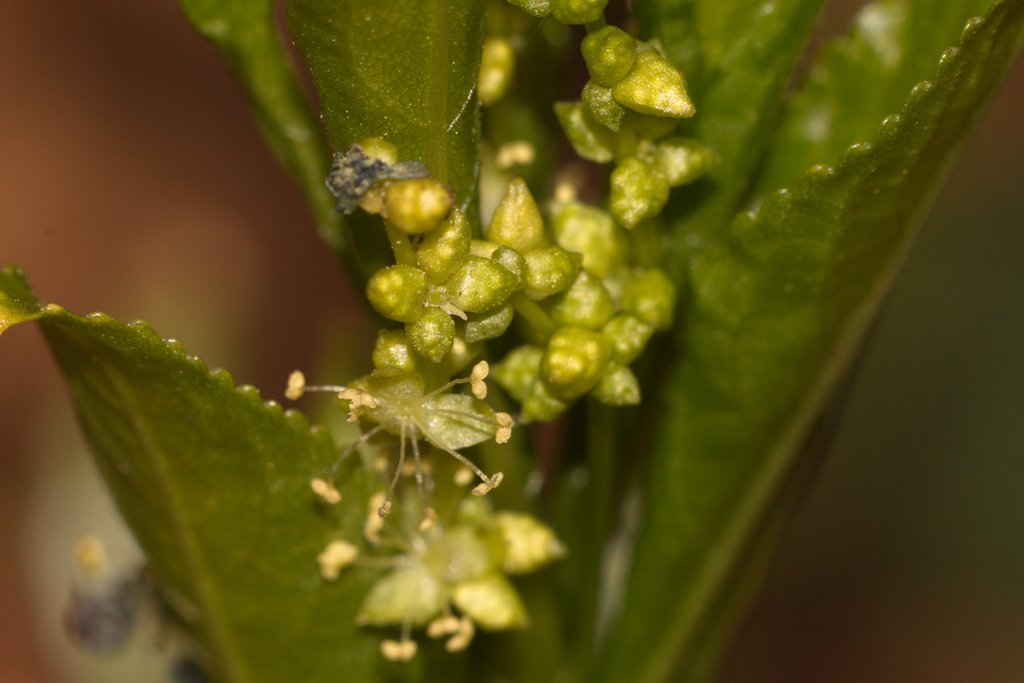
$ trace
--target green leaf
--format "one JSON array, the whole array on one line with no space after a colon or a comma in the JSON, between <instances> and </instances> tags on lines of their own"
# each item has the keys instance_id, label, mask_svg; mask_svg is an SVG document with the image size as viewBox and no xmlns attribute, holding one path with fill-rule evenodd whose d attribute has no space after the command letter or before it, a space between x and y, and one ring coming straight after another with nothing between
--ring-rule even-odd
<instances>
[{"instance_id":1,"label":"green leaf","mask_svg":"<svg viewBox=\"0 0 1024 683\"><path fill-rule=\"evenodd\" d=\"M378 679L377 635L355 627L354 615L374 576L352 568L330 584L320 577L315 556L335 537L359 542L366 503L376 479L354 463L338 477L342 503L329 507L317 501L308 484L338 457L338 450L325 430L311 428L303 415L262 401L254 387L236 387L224 370L208 371L199 359L185 354L177 342L162 339L145 323L122 324L98 313L80 317L54 305L43 306L32 296L21 271L11 266L0 272L0 319L7 325L30 319L38 320L74 394L79 417L102 472L121 511L145 551L151 571L163 595L198 642L213 680L223 683Z\"/></svg>"},{"instance_id":2,"label":"green leaf","mask_svg":"<svg viewBox=\"0 0 1024 683\"><path fill-rule=\"evenodd\" d=\"M813 167L790 189L771 194L758 211L740 215L723 235L696 255L691 269L692 293L682 343L687 355L668 372L664 406L646 481L645 515L622 619L598 668L598 680L662 681L704 659L698 645L716 628L716 608L742 576L746 559L757 547L794 478L801 471L811 431L855 356L935 191L1017 57L1024 41L1024 0L1002 0L983 19L970 22L958 47L944 52L934 82L917 85L899 114L887 118L870 143L851 147L834 168Z\"/></svg>"},{"instance_id":3,"label":"green leaf","mask_svg":"<svg viewBox=\"0 0 1024 683\"><path fill-rule=\"evenodd\" d=\"M337 151L368 137L381 137L398 146L402 159L425 161L433 177L453 187L457 204L465 213L475 202L478 154L478 106L475 90L482 48L485 3L474 0L389 0L383 3L360 0L292 0L288 4L288 23L295 43L311 71L320 99L322 116L331 144Z\"/></svg>"},{"instance_id":4,"label":"green leaf","mask_svg":"<svg viewBox=\"0 0 1024 683\"><path fill-rule=\"evenodd\" d=\"M195 29L215 45L246 91L261 131L274 152L296 179L305 194L320 228L320 235L356 274L340 216L334 209L334 200L324 185L331 156L318 124L308 104L291 62L277 33L274 21L275 0L181 0L183 13Z\"/></svg>"},{"instance_id":5,"label":"green leaf","mask_svg":"<svg viewBox=\"0 0 1024 683\"><path fill-rule=\"evenodd\" d=\"M966 17L982 15L992 0L964 0L941 2L930 0L895 1L882 0L868 5L858 13L850 34L826 47L807 79L787 105L752 196L756 198L795 182L806 169L818 163L834 163L846 148L873 135L879 121L900 109L907 90L934 73L934 56L957 41Z\"/></svg>"},{"instance_id":6,"label":"green leaf","mask_svg":"<svg viewBox=\"0 0 1024 683\"><path fill-rule=\"evenodd\" d=\"M750 174L764 151L776 118L781 95L812 28L822 0L771 0L753 3L742 0L649 0L637 4L637 17L643 38L658 38L668 56L684 73L698 114L680 128L687 136L697 138L720 156L723 161L704 180L675 194L665 214L680 216L673 224L677 253L670 256L675 273L679 280L689 253L682 245L704 239L722 230L735 213L748 185ZM683 215L684 206L696 208Z\"/></svg>"}]
</instances>

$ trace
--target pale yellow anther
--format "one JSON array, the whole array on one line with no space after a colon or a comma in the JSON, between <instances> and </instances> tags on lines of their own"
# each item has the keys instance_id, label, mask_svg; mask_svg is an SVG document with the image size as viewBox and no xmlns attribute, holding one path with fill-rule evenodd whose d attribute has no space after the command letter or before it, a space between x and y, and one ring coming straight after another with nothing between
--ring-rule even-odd
<instances>
[{"instance_id":1,"label":"pale yellow anther","mask_svg":"<svg viewBox=\"0 0 1024 683\"><path fill-rule=\"evenodd\" d=\"M364 407L372 410L378 406L373 396L364 390L352 387L348 387L338 393L340 399L350 401L348 419L349 423L355 422L361 414Z\"/></svg>"},{"instance_id":2,"label":"pale yellow anther","mask_svg":"<svg viewBox=\"0 0 1024 683\"><path fill-rule=\"evenodd\" d=\"M475 623L467 616L463 616L458 623L458 631L446 642L445 647L446 651L453 653L462 651L466 649L472 641L475 634Z\"/></svg>"},{"instance_id":3,"label":"pale yellow anther","mask_svg":"<svg viewBox=\"0 0 1024 683\"><path fill-rule=\"evenodd\" d=\"M479 399L484 399L487 395L487 387L484 381L489 373L489 364L485 361L479 361L473 368L470 376L471 390L474 396Z\"/></svg>"},{"instance_id":4,"label":"pale yellow anther","mask_svg":"<svg viewBox=\"0 0 1024 683\"><path fill-rule=\"evenodd\" d=\"M461 624L460 619L451 614L446 614L436 618L427 625L426 632L427 636L431 638L438 638L459 632Z\"/></svg>"},{"instance_id":5,"label":"pale yellow anther","mask_svg":"<svg viewBox=\"0 0 1024 683\"><path fill-rule=\"evenodd\" d=\"M305 390L305 379L304 374L300 371L296 370L289 375L287 386L284 394L287 399L292 400L298 400L303 394Z\"/></svg>"},{"instance_id":6,"label":"pale yellow anther","mask_svg":"<svg viewBox=\"0 0 1024 683\"><path fill-rule=\"evenodd\" d=\"M453 479L454 483L459 486L465 486L470 484L475 478L473 471L465 467L460 467L454 474Z\"/></svg>"},{"instance_id":7,"label":"pale yellow anther","mask_svg":"<svg viewBox=\"0 0 1024 683\"><path fill-rule=\"evenodd\" d=\"M321 575L328 581L336 580L342 570L351 564L359 555L358 547L346 541L338 540L330 543L317 557Z\"/></svg>"},{"instance_id":8,"label":"pale yellow anther","mask_svg":"<svg viewBox=\"0 0 1024 683\"><path fill-rule=\"evenodd\" d=\"M107 572L107 557L103 543L97 536L87 535L78 540L75 546L75 555L79 570L87 579L99 579Z\"/></svg>"},{"instance_id":9,"label":"pale yellow anther","mask_svg":"<svg viewBox=\"0 0 1024 683\"><path fill-rule=\"evenodd\" d=\"M384 505L386 498L386 493L379 492L371 497L368 503L368 510L363 532L366 539L373 544L380 544L381 540L380 533L384 525L384 519L378 514L378 510Z\"/></svg>"},{"instance_id":10,"label":"pale yellow anther","mask_svg":"<svg viewBox=\"0 0 1024 683\"><path fill-rule=\"evenodd\" d=\"M495 434L495 439L497 443L502 444L507 442L510 438L514 422L512 418L509 414L503 412L495 413L495 419L499 426Z\"/></svg>"},{"instance_id":11,"label":"pale yellow anther","mask_svg":"<svg viewBox=\"0 0 1024 683\"><path fill-rule=\"evenodd\" d=\"M530 143L526 141L514 141L503 144L498 150L495 161L498 168L506 170L516 165L526 165L532 163L535 159L536 155L534 146Z\"/></svg>"},{"instance_id":12,"label":"pale yellow anther","mask_svg":"<svg viewBox=\"0 0 1024 683\"><path fill-rule=\"evenodd\" d=\"M554 199L558 202L569 202L577 200L578 193L575 184L567 181L561 181L556 186L554 192Z\"/></svg>"},{"instance_id":13,"label":"pale yellow anther","mask_svg":"<svg viewBox=\"0 0 1024 683\"><path fill-rule=\"evenodd\" d=\"M395 641L393 640L385 640L381 642L380 649L383 656L390 661L408 662L414 657L417 651L417 643L412 640Z\"/></svg>"},{"instance_id":14,"label":"pale yellow anther","mask_svg":"<svg viewBox=\"0 0 1024 683\"><path fill-rule=\"evenodd\" d=\"M377 510L378 516L382 519L388 517L391 513L393 506L392 502L389 500L385 500L380 506Z\"/></svg>"},{"instance_id":15,"label":"pale yellow anther","mask_svg":"<svg viewBox=\"0 0 1024 683\"><path fill-rule=\"evenodd\" d=\"M433 507L427 507L424 512L424 517L419 526L420 532L426 532L436 527L437 522L437 514Z\"/></svg>"},{"instance_id":16,"label":"pale yellow anther","mask_svg":"<svg viewBox=\"0 0 1024 683\"><path fill-rule=\"evenodd\" d=\"M330 504L335 504L341 501L341 495L334 486L333 483L317 478L313 478L310 482L310 486L314 493L326 502Z\"/></svg>"},{"instance_id":17,"label":"pale yellow anther","mask_svg":"<svg viewBox=\"0 0 1024 683\"><path fill-rule=\"evenodd\" d=\"M492 476L488 482L483 482L472 489L471 493L474 495L481 496L485 495L499 485L503 479L503 472L498 472Z\"/></svg>"}]
</instances>

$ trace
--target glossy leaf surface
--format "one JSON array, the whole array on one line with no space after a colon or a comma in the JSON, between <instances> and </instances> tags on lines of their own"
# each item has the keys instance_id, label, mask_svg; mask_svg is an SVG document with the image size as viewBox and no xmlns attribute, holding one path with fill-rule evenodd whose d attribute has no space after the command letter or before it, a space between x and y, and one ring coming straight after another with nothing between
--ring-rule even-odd
<instances>
[{"instance_id":1,"label":"glossy leaf surface","mask_svg":"<svg viewBox=\"0 0 1024 683\"><path fill-rule=\"evenodd\" d=\"M321 236L345 260L351 259L339 213L334 211L334 201L323 183L330 165L330 152L297 78L292 62L284 48L274 22L276 3L272 0L181 0L183 13L195 29L215 45L246 91L261 129L270 147L296 179L305 194L320 228Z\"/></svg>"},{"instance_id":2,"label":"glossy leaf surface","mask_svg":"<svg viewBox=\"0 0 1024 683\"><path fill-rule=\"evenodd\" d=\"M485 3L474 0L391 0L387 2L366 2L362 0L292 0L288 4L288 23L295 43L309 67L320 98L321 113L332 147L337 151L368 137L383 137L398 147L402 159L424 161L435 178L454 187L457 205L465 209L475 202L478 150L478 107L475 91L482 47Z\"/></svg>"},{"instance_id":3,"label":"glossy leaf surface","mask_svg":"<svg viewBox=\"0 0 1024 683\"><path fill-rule=\"evenodd\" d=\"M1024 33L1024 1L1006 0L997 3L984 19L970 22L959 46L943 53L936 72L918 75L932 80L915 87L898 114L887 118L869 142L850 147L834 167L815 166L791 186L768 197L758 211L739 215L718 238L710 239L691 261L691 302L681 340L686 355L671 370L646 487L645 514L623 617L610 643L598 680L664 681L702 662L701 644L716 627L715 614L728 601L746 566L805 460L800 457L837 383L843 378L927 208L929 199L1019 54ZM976 3L964 2L959 26Z\"/></svg>"},{"instance_id":4,"label":"glossy leaf surface","mask_svg":"<svg viewBox=\"0 0 1024 683\"><path fill-rule=\"evenodd\" d=\"M293 680L376 680L381 660L377 652L378 638L353 624L353 617L374 576L357 570L345 573L333 584L321 579L315 557L334 538L360 539L366 500L377 484L363 469L351 467L338 479L343 502L330 508L317 502L308 485L339 453L325 430L310 429L305 416L262 401L254 387L237 387L224 370L208 371L199 359L185 354L178 342L162 340L145 322L123 324L98 313L83 317L35 300L17 268L0 270L0 318L5 326L32 319L39 322L73 393L79 417L100 468L124 516L145 551L162 594L196 638L204 654L203 663L216 682L249 683Z\"/></svg>"}]
</instances>

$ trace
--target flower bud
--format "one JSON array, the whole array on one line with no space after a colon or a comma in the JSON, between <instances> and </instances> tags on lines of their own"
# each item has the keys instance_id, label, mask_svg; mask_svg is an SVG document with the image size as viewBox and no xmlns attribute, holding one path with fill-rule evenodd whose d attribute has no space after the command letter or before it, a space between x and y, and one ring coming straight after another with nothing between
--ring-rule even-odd
<instances>
[{"instance_id":1,"label":"flower bud","mask_svg":"<svg viewBox=\"0 0 1024 683\"><path fill-rule=\"evenodd\" d=\"M642 114L674 118L690 118L697 112L687 93L685 80L682 73L673 66L653 49L646 49L636 54L636 59L627 75L611 86L614 98L621 104Z\"/></svg>"},{"instance_id":2,"label":"flower bud","mask_svg":"<svg viewBox=\"0 0 1024 683\"><path fill-rule=\"evenodd\" d=\"M623 406L636 405L640 404L641 394L638 380L630 369L623 365L611 361L597 385L590 394L603 404L614 406Z\"/></svg>"},{"instance_id":3,"label":"flower bud","mask_svg":"<svg viewBox=\"0 0 1024 683\"><path fill-rule=\"evenodd\" d=\"M501 246L491 254L491 259L500 265L516 277L518 287L525 277L526 267L526 262L524 257L517 251L509 247Z\"/></svg>"},{"instance_id":4,"label":"flower bud","mask_svg":"<svg viewBox=\"0 0 1024 683\"><path fill-rule=\"evenodd\" d=\"M406 332L411 346L417 353L435 363L440 363L452 348L455 334L455 326L449 314L438 308L429 308L419 319L414 322L406 324Z\"/></svg>"},{"instance_id":5,"label":"flower bud","mask_svg":"<svg viewBox=\"0 0 1024 683\"><path fill-rule=\"evenodd\" d=\"M424 235L421 242L415 247L417 265L426 275L431 282L438 283L443 282L468 255L472 236L471 228L464 214L454 207L448 216L438 228Z\"/></svg>"},{"instance_id":6,"label":"flower bud","mask_svg":"<svg viewBox=\"0 0 1024 683\"><path fill-rule=\"evenodd\" d=\"M552 319L560 326L569 327L583 327L594 330L598 330L615 315L615 305L610 295L597 277L584 270L580 272L574 283L566 290L557 296L551 312Z\"/></svg>"},{"instance_id":7,"label":"flower bud","mask_svg":"<svg viewBox=\"0 0 1024 683\"><path fill-rule=\"evenodd\" d=\"M670 187L666 178L658 169L636 157L628 157L620 162L611 174L609 208L620 224L629 229L644 219L658 214L668 200Z\"/></svg>"},{"instance_id":8,"label":"flower bud","mask_svg":"<svg viewBox=\"0 0 1024 683\"><path fill-rule=\"evenodd\" d=\"M587 107L581 102L557 102L554 106L555 112L560 124L577 154L584 159L600 163L607 163L613 159L616 142L613 132L593 119L587 111Z\"/></svg>"},{"instance_id":9,"label":"flower bud","mask_svg":"<svg viewBox=\"0 0 1024 683\"><path fill-rule=\"evenodd\" d=\"M379 137L368 138L358 143L358 146L362 148L364 154L373 159L379 159L389 165L393 165L397 163L399 159L399 150L395 145Z\"/></svg>"},{"instance_id":10,"label":"flower bud","mask_svg":"<svg viewBox=\"0 0 1024 683\"><path fill-rule=\"evenodd\" d=\"M465 337L467 342L475 342L498 338L507 330L514 316L514 310L511 304L507 302L499 307L485 313L471 315L466 325Z\"/></svg>"},{"instance_id":11,"label":"flower bud","mask_svg":"<svg viewBox=\"0 0 1024 683\"><path fill-rule=\"evenodd\" d=\"M547 16L550 11L550 0L508 0L511 4L536 17L541 18Z\"/></svg>"},{"instance_id":12,"label":"flower bud","mask_svg":"<svg viewBox=\"0 0 1024 683\"><path fill-rule=\"evenodd\" d=\"M479 73L477 90L481 104L487 106L499 100L507 91L514 75L515 55L511 43L504 37L490 37L484 42Z\"/></svg>"},{"instance_id":13,"label":"flower bud","mask_svg":"<svg viewBox=\"0 0 1024 683\"><path fill-rule=\"evenodd\" d=\"M628 249L625 231L617 224L611 214L599 208L573 201L554 204L551 210L552 217L551 226L553 235L558 245L569 251L581 254L583 268L601 278L608 277L623 267Z\"/></svg>"},{"instance_id":14,"label":"flower bud","mask_svg":"<svg viewBox=\"0 0 1024 683\"><path fill-rule=\"evenodd\" d=\"M654 327L632 315L620 314L608 321L601 330L602 334L612 343L612 360L623 365L627 365L640 356L647 344L654 331Z\"/></svg>"},{"instance_id":15,"label":"flower bud","mask_svg":"<svg viewBox=\"0 0 1024 683\"><path fill-rule=\"evenodd\" d=\"M562 24L583 24L594 21L602 17L604 8L609 0L550 0L550 9L552 17Z\"/></svg>"},{"instance_id":16,"label":"flower bud","mask_svg":"<svg viewBox=\"0 0 1024 683\"><path fill-rule=\"evenodd\" d=\"M611 353L611 344L604 336L591 330L577 327L564 327L556 330L549 340L541 364L541 377L555 397L566 401L574 399L592 389L602 377L610 359Z\"/></svg>"},{"instance_id":17,"label":"flower bud","mask_svg":"<svg viewBox=\"0 0 1024 683\"><path fill-rule=\"evenodd\" d=\"M669 138L658 143L651 154L649 161L665 175L669 183L673 187L691 183L707 173L717 162L717 155L705 146L696 140L688 138Z\"/></svg>"},{"instance_id":18,"label":"flower bud","mask_svg":"<svg viewBox=\"0 0 1024 683\"><path fill-rule=\"evenodd\" d=\"M372 275L367 284L366 290L367 296L373 308L386 317L399 322L414 322L424 313L423 305L426 289L426 275L418 269L408 265L394 265L378 271Z\"/></svg>"},{"instance_id":19,"label":"flower bud","mask_svg":"<svg viewBox=\"0 0 1024 683\"><path fill-rule=\"evenodd\" d=\"M491 376L507 393L520 403L524 403L534 381L538 378L541 362L544 352L542 348L530 345L523 345L510 351L501 362L492 367Z\"/></svg>"},{"instance_id":20,"label":"flower bud","mask_svg":"<svg viewBox=\"0 0 1024 683\"><path fill-rule=\"evenodd\" d=\"M488 240L524 253L544 244L544 225L537 205L525 182L520 178L516 178L510 183L506 194L497 206L486 234Z\"/></svg>"},{"instance_id":21,"label":"flower bud","mask_svg":"<svg viewBox=\"0 0 1024 683\"><path fill-rule=\"evenodd\" d=\"M521 420L524 424L535 421L549 422L554 420L567 410L569 406L567 402L555 397L542 380L536 379L530 386L526 398L522 403Z\"/></svg>"},{"instance_id":22,"label":"flower bud","mask_svg":"<svg viewBox=\"0 0 1024 683\"><path fill-rule=\"evenodd\" d=\"M464 262L444 284L450 300L457 307L468 313L485 313L503 304L514 290L518 283L517 278L499 264L492 260L475 256L468 256Z\"/></svg>"},{"instance_id":23,"label":"flower bud","mask_svg":"<svg viewBox=\"0 0 1024 683\"><path fill-rule=\"evenodd\" d=\"M592 80L595 84L609 88L628 74L636 59L637 55L637 42L631 35L614 26L606 26L587 35L582 41L581 51Z\"/></svg>"},{"instance_id":24,"label":"flower bud","mask_svg":"<svg viewBox=\"0 0 1024 683\"><path fill-rule=\"evenodd\" d=\"M552 246L527 252L524 256L526 263L525 293L530 299L539 300L564 290L570 286L579 272L582 260L578 254L570 253L558 246Z\"/></svg>"},{"instance_id":25,"label":"flower bud","mask_svg":"<svg viewBox=\"0 0 1024 683\"><path fill-rule=\"evenodd\" d=\"M394 376L416 370L416 361L406 333L401 330L380 330L372 354L372 362L376 372L382 376Z\"/></svg>"},{"instance_id":26,"label":"flower bud","mask_svg":"<svg viewBox=\"0 0 1024 683\"><path fill-rule=\"evenodd\" d=\"M676 289L665 273L658 269L650 269L627 285L621 304L623 312L633 315L658 330L670 329L674 314L676 294Z\"/></svg>"},{"instance_id":27,"label":"flower bud","mask_svg":"<svg viewBox=\"0 0 1024 683\"><path fill-rule=\"evenodd\" d=\"M614 100L610 88L601 86L589 81L584 87L581 94L582 101L593 120L615 132L619 130L621 122L625 112L624 108Z\"/></svg>"},{"instance_id":28,"label":"flower bud","mask_svg":"<svg viewBox=\"0 0 1024 683\"><path fill-rule=\"evenodd\" d=\"M389 223L408 235L421 234L435 229L448 214L454 203L451 193L440 183L430 178L420 178L390 183L385 190L386 217Z\"/></svg>"}]
</instances>

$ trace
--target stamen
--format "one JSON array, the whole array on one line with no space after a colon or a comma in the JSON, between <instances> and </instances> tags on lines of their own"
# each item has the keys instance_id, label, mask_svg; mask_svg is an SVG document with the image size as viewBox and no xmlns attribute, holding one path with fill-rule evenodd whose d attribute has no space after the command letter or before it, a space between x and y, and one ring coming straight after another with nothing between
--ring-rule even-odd
<instances>
[{"instance_id":1,"label":"stamen","mask_svg":"<svg viewBox=\"0 0 1024 683\"><path fill-rule=\"evenodd\" d=\"M462 651L466 649L472 641L475 634L475 623L467 616L463 616L458 622L458 629L455 635L446 642L445 647L446 651L453 653Z\"/></svg>"},{"instance_id":2,"label":"stamen","mask_svg":"<svg viewBox=\"0 0 1024 683\"><path fill-rule=\"evenodd\" d=\"M436 527L437 522L437 514L433 507L426 507L424 513L424 518L419 525L419 529L422 534Z\"/></svg>"},{"instance_id":3,"label":"stamen","mask_svg":"<svg viewBox=\"0 0 1024 683\"><path fill-rule=\"evenodd\" d=\"M424 476L421 464L421 460L420 451L418 445L418 439L414 437L412 441L415 465L415 479L417 484L417 488L420 499L422 505L426 508L426 501L424 491Z\"/></svg>"},{"instance_id":4,"label":"stamen","mask_svg":"<svg viewBox=\"0 0 1024 683\"><path fill-rule=\"evenodd\" d=\"M471 389L474 396L478 399L484 399L487 395L487 387L484 380L488 375L489 371L489 366L487 361L481 361L473 367L470 377Z\"/></svg>"},{"instance_id":5,"label":"stamen","mask_svg":"<svg viewBox=\"0 0 1024 683\"><path fill-rule=\"evenodd\" d=\"M334 486L333 483L317 478L313 478L310 482L311 489L321 498L326 502L330 504L335 504L341 501L341 495Z\"/></svg>"},{"instance_id":6,"label":"stamen","mask_svg":"<svg viewBox=\"0 0 1024 683\"><path fill-rule=\"evenodd\" d=\"M332 581L337 579L343 569L355 561L359 554L358 547L346 541L339 540L331 542L317 558L321 574L326 580Z\"/></svg>"},{"instance_id":7,"label":"stamen","mask_svg":"<svg viewBox=\"0 0 1024 683\"><path fill-rule=\"evenodd\" d=\"M332 466L330 472L327 482L333 486L334 478L341 464L355 448L364 443L383 429L383 424L376 426L360 436L357 440L348 446L342 453Z\"/></svg>"},{"instance_id":8,"label":"stamen","mask_svg":"<svg viewBox=\"0 0 1024 683\"><path fill-rule=\"evenodd\" d=\"M285 392L285 397L290 400L298 400L303 394L305 390L305 380L304 375L301 371L296 370L289 375Z\"/></svg>"},{"instance_id":9,"label":"stamen","mask_svg":"<svg viewBox=\"0 0 1024 683\"><path fill-rule=\"evenodd\" d=\"M407 639L402 641L386 640L381 641L380 649L383 656L390 661L408 662L414 657L417 651L417 642Z\"/></svg>"},{"instance_id":10,"label":"stamen","mask_svg":"<svg viewBox=\"0 0 1024 683\"><path fill-rule=\"evenodd\" d=\"M460 630L460 619L449 613L436 618L427 625L426 632L427 636L431 638L438 638L456 633Z\"/></svg>"},{"instance_id":11,"label":"stamen","mask_svg":"<svg viewBox=\"0 0 1024 683\"><path fill-rule=\"evenodd\" d=\"M337 394L340 399L350 401L349 409L348 422L351 423L355 422L361 414L364 407L371 409L375 409L377 405L375 398L369 393L361 389L351 387L343 389Z\"/></svg>"},{"instance_id":12,"label":"stamen","mask_svg":"<svg viewBox=\"0 0 1024 683\"><path fill-rule=\"evenodd\" d=\"M480 496L485 495L499 485L503 479L503 472L498 472L483 483L477 485L471 492L474 495Z\"/></svg>"},{"instance_id":13,"label":"stamen","mask_svg":"<svg viewBox=\"0 0 1024 683\"><path fill-rule=\"evenodd\" d=\"M390 499L397 484L403 468L405 457L406 431L406 423L402 422L400 426L400 445L399 460L384 502L378 510L378 514L383 518L389 515L392 507Z\"/></svg>"},{"instance_id":14,"label":"stamen","mask_svg":"<svg viewBox=\"0 0 1024 683\"><path fill-rule=\"evenodd\" d=\"M512 428L514 422L512 418L509 414L502 412L495 413L495 419L499 426L495 435L495 441L500 444L506 443L510 439Z\"/></svg>"}]
</instances>

